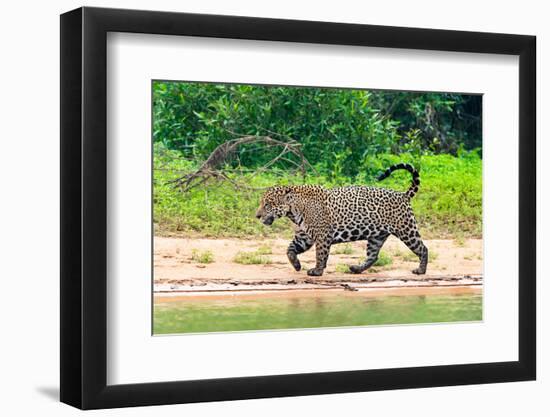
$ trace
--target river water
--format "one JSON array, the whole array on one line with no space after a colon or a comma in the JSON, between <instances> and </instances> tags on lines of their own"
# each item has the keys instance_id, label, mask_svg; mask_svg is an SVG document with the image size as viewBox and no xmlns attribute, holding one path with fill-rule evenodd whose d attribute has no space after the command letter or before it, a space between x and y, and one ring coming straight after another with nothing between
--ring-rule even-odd
<instances>
[{"instance_id":1,"label":"river water","mask_svg":"<svg viewBox=\"0 0 550 417\"><path fill-rule=\"evenodd\" d=\"M154 334L165 334L286 329L355 326L476 321L482 320L482 295L478 292L451 294L396 295L374 296L368 292L327 291L308 294L303 292L295 294L268 294L240 296L227 295L219 297L183 297L172 300L165 298L154 303Z\"/></svg>"}]
</instances>

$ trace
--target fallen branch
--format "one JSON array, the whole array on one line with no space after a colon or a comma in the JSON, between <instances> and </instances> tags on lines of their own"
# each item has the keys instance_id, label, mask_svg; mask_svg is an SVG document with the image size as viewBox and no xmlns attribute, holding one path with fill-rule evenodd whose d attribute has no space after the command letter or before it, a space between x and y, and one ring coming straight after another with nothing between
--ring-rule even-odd
<instances>
[{"instance_id":1,"label":"fallen branch","mask_svg":"<svg viewBox=\"0 0 550 417\"><path fill-rule=\"evenodd\" d=\"M262 173L272 167L278 162L283 161L292 165L305 176L307 169L314 170L301 151L301 144L289 138L286 140L275 139L270 136L259 136L247 135L230 140L216 147L204 163L195 171L177 178L168 182L174 184L184 192L210 181L225 181L229 182L236 188L242 188L250 190L254 188L230 178L225 171L226 166L235 156L241 146L251 144L261 144L265 147L269 148L278 147L282 148L280 153L261 167L252 171L252 176ZM299 163L287 157L291 155L299 159Z\"/></svg>"}]
</instances>

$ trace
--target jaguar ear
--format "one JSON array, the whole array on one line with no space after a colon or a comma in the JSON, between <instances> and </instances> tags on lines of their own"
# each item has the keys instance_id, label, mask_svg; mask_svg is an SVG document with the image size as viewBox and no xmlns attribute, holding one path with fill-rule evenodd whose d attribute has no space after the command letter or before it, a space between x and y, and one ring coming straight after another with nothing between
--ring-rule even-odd
<instances>
[{"instance_id":1,"label":"jaguar ear","mask_svg":"<svg viewBox=\"0 0 550 417\"><path fill-rule=\"evenodd\" d=\"M283 197L283 202L282 206L283 210L287 213L291 212L296 200L296 194L290 186L286 191L285 195Z\"/></svg>"},{"instance_id":2,"label":"jaguar ear","mask_svg":"<svg viewBox=\"0 0 550 417\"><path fill-rule=\"evenodd\" d=\"M283 196L283 200L286 204L290 204L294 203L296 196L296 195L292 187L288 187L285 191L284 198Z\"/></svg>"}]
</instances>

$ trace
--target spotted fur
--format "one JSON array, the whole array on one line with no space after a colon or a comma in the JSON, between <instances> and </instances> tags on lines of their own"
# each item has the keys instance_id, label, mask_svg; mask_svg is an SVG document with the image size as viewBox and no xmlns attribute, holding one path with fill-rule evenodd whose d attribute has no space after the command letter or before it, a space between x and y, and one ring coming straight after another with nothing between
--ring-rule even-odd
<instances>
[{"instance_id":1,"label":"spotted fur","mask_svg":"<svg viewBox=\"0 0 550 417\"><path fill-rule=\"evenodd\" d=\"M410 201L418 191L420 181L418 172L410 164L398 164L392 166L379 176L379 180L386 179L394 170L403 169L409 171L412 176L411 187L405 192L401 192L379 187L355 186L338 187L329 189L316 185L282 186L270 187L263 196L255 216L267 225L271 225L276 218L287 217L296 225L296 233L287 250L287 257L297 272L302 268L298 256L315 245L316 253L316 266L306 272L312 276L321 276L326 267L331 245L345 242L367 240L367 258L362 264L349 266L351 273L362 273L376 262L379 252L389 235L394 235L404 242L419 258L419 267L411 272L418 274L425 274L428 258L428 250L422 241L411 206Z\"/></svg>"}]
</instances>

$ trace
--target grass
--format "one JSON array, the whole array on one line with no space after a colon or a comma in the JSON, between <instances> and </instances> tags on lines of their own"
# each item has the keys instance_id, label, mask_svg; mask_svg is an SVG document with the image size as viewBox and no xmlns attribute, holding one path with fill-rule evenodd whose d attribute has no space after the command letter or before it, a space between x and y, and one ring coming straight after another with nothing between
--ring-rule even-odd
<instances>
[{"instance_id":1,"label":"grass","mask_svg":"<svg viewBox=\"0 0 550 417\"><path fill-rule=\"evenodd\" d=\"M254 215L262 194L261 189L274 185L305 184L319 184L327 187L356 184L380 186L402 191L407 189L410 183L410 174L404 171L397 171L381 183L375 181L375 174L394 163L402 161L414 163L420 170L421 185L418 193L411 203L423 238L452 238L456 235L459 246L464 238L481 237L482 203L482 162L477 153L469 153L459 157L448 155L428 155L416 158L409 154L368 156L365 160L365 172L355 178L340 177L335 179L321 172L304 177L275 171L254 175L232 176L233 180L249 185L250 189L237 189L230 182L212 182L184 193L167 182L196 169L197 163L180 157L176 152L156 149L154 156L154 205L153 214L156 234L162 236L179 235L211 237L289 237L293 234L291 225L287 218L275 221L272 226L267 227L257 220Z\"/></svg>"},{"instance_id":2,"label":"grass","mask_svg":"<svg viewBox=\"0 0 550 417\"><path fill-rule=\"evenodd\" d=\"M207 264L214 262L214 257L213 253L209 250L204 251L200 251L196 249L193 249L192 252L191 256L191 260L198 263Z\"/></svg>"},{"instance_id":3,"label":"grass","mask_svg":"<svg viewBox=\"0 0 550 417\"><path fill-rule=\"evenodd\" d=\"M272 253L272 249L270 246L266 245L261 245L256 251L257 254L260 255L271 255Z\"/></svg>"},{"instance_id":4,"label":"grass","mask_svg":"<svg viewBox=\"0 0 550 417\"><path fill-rule=\"evenodd\" d=\"M453 242L458 247L464 247L466 243L465 238L462 234L457 234L459 235L455 235Z\"/></svg>"},{"instance_id":5,"label":"grass","mask_svg":"<svg viewBox=\"0 0 550 417\"><path fill-rule=\"evenodd\" d=\"M382 267L385 266L392 264L393 262L392 258L386 252L382 251L380 251L377 261L374 264L374 266Z\"/></svg>"},{"instance_id":6,"label":"grass","mask_svg":"<svg viewBox=\"0 0 550 417\"><path fill-rule=\"evenodd\" d=\"M404 253L399 254L401 255L400 256L403 261L412 262L417 262L419 258L418 257L417 255L410 251L408 251ZM437 260L438 256L439 256L437 252L430 250L428 253L428 258L429 262Z\"/></svg>"},{"instance_id":7,"label":"grass","mask_svg":"<svg viewBox=\"0 0 550 417\"><path fill-rule=\"evenodd\" d=\"M351 272L348 265L340 263L335 266L335 268L336 272L341 273L351 273Z\"/></svg>"},{"instance_id":8,"label":"grass","mask_svg":"<svg viewBox=\"0 0 550 417\"><path fill-rule=\"evenodd\" d=\"M476 152L463 153L458 158L448 154L416 156L406 154L394 155L377 155L366 158L365 163L371 172L375 169L381 171L389 165L400 162L409 162L419 168L421 181L420 190L411 203L423 238L437 237L442 238L458 236L465 238L479 238L482 234L482 161ZM393 189L402 190L407 189L410 182L410 174L404 171L398 171L379 184Z\"/></svg>"},{"instance_id":9,"label":"grass","mask_svg":"<svg viewBox=\"0 0 550 417\"><path fill-rule=\"evenodd\" d=\"M355 252L351 244L347 243L348 244L341 244L335 245L334 249L331 253L338 255L350 255L354 253Z\"/></svg>"},{"instance_id":10,"label":"grass","mask_svg":"<svg viewBox=\"0 0 550 417\"><path fill-rule=\"evenodd\" d=\"M400 256L403 261L410 262L414 262L418 261L418 256L412 252L408 251L406 252L401 254L401 256Z\"/></svg>"},{"instance_id":11,"label":"grass","mask_svg":"<svg viewBox=\"0 0 550 417\"><path fill-rule=\"evenodd\" d=\"M369 272L379 272L374 267L383 267L389 265L393 263L392 257L383 251L381 251L377 260L369 270ZM335 267L336 272L343 273L351 273L348 264L338 263ZM366 259L362 258L359 263L363 263Z\"/></svg>"},{"instance_id":12,"label":"grass","mask_svg":"<svg viewBox=\"0 0 550 417\"><path fill-rule=\"evenodd\" d=\"M251 252L247 252L239 251L233 259L233 262L240 264L247 265L260 265L271 264L271 259L268 257L262 254L258 251Z\"/></svg>"}]
</instances>

